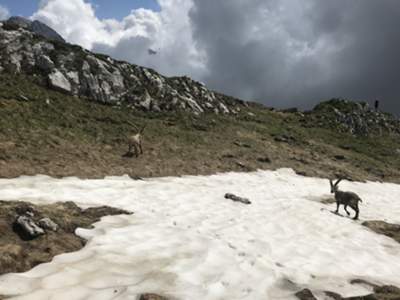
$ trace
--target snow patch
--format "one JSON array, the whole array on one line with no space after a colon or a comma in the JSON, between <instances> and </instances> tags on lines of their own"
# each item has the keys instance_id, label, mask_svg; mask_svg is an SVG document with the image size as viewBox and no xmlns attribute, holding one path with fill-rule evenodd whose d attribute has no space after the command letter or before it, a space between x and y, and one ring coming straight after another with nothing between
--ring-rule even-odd
<instances>
[{"instance_id":1,"label":"snow patch","mask_svg":"<svg viewBox=\"0 0 400 300\"><path fill-rule=\"evenodd\" d=\"M330 213L336 207L322 204L318 200L330 197L328 180L298 176L291 170L283 169L276 171L261 171L253 173L231 173L208 176L169 177L134 181L127 176L106 178L102 180L83 180L76 178L55 179L45 176L23 177L12 179L0 179L1 200L28 200L38 205L60 201L74 201L82 207L108 205L133 211L134 215L104 217L92 230L78 229L77 233L90 241L81 251L55 257L52 262L40 265L23 274L8 274L0 277L0 295L19 295L14 299L135 299L135 295L145 292L151 292L182 299L294 299L294 293L306 287L316 291L332 290L346 297L370 293L366 286L349 284L350 279L361 278L377 283L400 285L400 245L391 239L371 232L360 224L363 220L382 220L400 224L400 186L395 184L342 182L341 189L358 193L362 199L360 221L356 221ZM251 201L252 205L245 205L223 198L227 192L243 195Z\"/></svg>"}]
</instances>

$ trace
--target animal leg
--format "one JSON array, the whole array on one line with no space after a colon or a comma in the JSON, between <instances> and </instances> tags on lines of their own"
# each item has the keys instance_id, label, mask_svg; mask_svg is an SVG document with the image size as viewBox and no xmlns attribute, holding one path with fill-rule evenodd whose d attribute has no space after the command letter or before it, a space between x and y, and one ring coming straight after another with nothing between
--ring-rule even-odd
<instances>
[{"instance_id":1,"label":"animal leg","mask_svg":"<svg viewBox=\"0 0 400 300\"><path fill-rule=\"evenodd\" d=\"M344 208L348 216L349 214L350 216L350 213L347 209L347 205L344 205Z\"/></svg>"},{"instance_id":2,"label":"animal leg","mask_svg":"<svg viewBox=\"0 0 400 300\"><path fill-rule=\"evenodd\" d=\"M356 213L354 218L352 219L357 220L359 215L359 210L358 205L351 205L351 207L355 212Z\"/></svg>"},{"instance_id":3,"label":"animal leg","mask_svg":"<svg viewBox=\"0 0 400 300\"><path fill-rule=\"evenodd\" d=\"M137 145L135 145L135 156L138 157L139 155L139 150Z\"/></svg>"},{"instance_id":4,"label":"animal leg","mask_svg":"<svg viewBox=\"0 0 400 300\"><path fill-rule=\"evenodd\" d=\"M358 219L359 213L359 209L358 208L354 211L356 211L356 214L354 218L352 219L357 220Z\"/></svg>"},{"instance_id":5,"label":"animal leg","mask_svg":"<svg viewBox=\"0 0 400 300\"><path fill-rule=\"evenodd\" d=\"M336 206L337 204L337 208L335 212L336 213L338 213L339 209L339 203L337 201Z\"/></svg>"},{"instance_id":6,"label":"animal leg","mask_svg":"<svg viewBox=\"0 0 400 300\"><path fill-rule=\"evenodd\" d=\"M140 154L143 154L143 151L141 143L139 144Z\"/></svg>"}]
</instances>

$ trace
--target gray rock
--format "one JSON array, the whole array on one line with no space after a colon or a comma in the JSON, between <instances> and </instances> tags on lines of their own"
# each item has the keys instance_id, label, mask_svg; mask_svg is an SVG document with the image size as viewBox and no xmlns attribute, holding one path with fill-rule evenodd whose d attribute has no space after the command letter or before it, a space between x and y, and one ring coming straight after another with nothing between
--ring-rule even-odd
<instances>
[{"instance_id":1,"label":"gray rock","mask_svg":"<svg viewBox=\"0 0 400 300\"><path fill-rule=\"evenodd\" d=\"M140 103L139 103L141 107L148 111L151 109L152 99L147 90L146 89L143 95Z\"/></svg>"},{"instance_id":2,"label":"gray rock","mask_svg":"<svg viewBox=\"0 0 400 300\"><path fill-rule=\"evenodd\" d=\"M227 199L229 199L236 202L240 202L244 204L251 204L251 203L247 198L243 198L230 193L226 193L224 197Z\"/></svg>"},{"instance_id":3,"label":"gray rock","mask_svg":"<svg viewBox=\"0 0 400 300\"><path fill-rule=\"evenodd\" d=\"M6 25L13 25L17 27L25 28L29 28L32 22L29 20L19 16L13 16L8 19L8 20L3 23Z\"/></svg>"},{"instance_id":4,"label":"gray rock","mask_svg":"<svg viewBox=\"0 0 400 300\"><path fill-rule=\"evenodd\" d=\"M55 66L54 63L48 56L44 55L39 55L41 56L38 56L36 64L39 68L45 71L49 72L54 69Z\"/></svg>"},{"instance_id":5,"label":"gray rock","mask_svg":"<svg viewBox=\"0 0 400 300\"><path fill-rule=\"evenodd\" d=\"M43 229L46 230L50 230L56 232L58 230L59 226L49 218L43 218L38 221L38 225Z\"/></svg>"},{"instance_id":6,"label":"gray rock","mask_svg":"<svg viewBox=\"0 0 400 300\"><path fill-rule=\"evenodd\" d=\"M50 39L65 43L65 41L62 37L61 35L60 35L55 31L51 28L45 24L39 21L34 21L30 24L29 29L32 31L40 35L49 39Z\"/></svg>"},{"instance_id":7,"label":"gray rock","mask_svg":"<svg viewBox=\"0 0 400 300\"><path fill-rule=\"evenodd\" d=\"M34 238L44 234L45 233L43 229L41 228L36 224L35 223L30 216L24 215L22 216L18 216L16 222L24 232L26 234L31 238Z\"/></svg>"},{"instance_id":8,"label":"gray rock","mask_svg":"<svg viewBox=\"0 0 400 300\"><path fill-rule=\"evenodd\" d=\"M89 98L93 100L114 105L120 105L124 104L131 109L140 109L148 111L166 111L177 110L189 112L198 115L207 112L213 112L217 114L236 114L246 103L212 91L205 88L204 84L195 81L187 77L165 77L150 69L114 60L107 56L92 53L79 47L55 42L51 33L42 35L49 39L40 39L33 33L32 28L37 32L46 28L35 22L17 18L5 29L0 26L0 72L19 73L31 75L37 68L44 72L36 72L35 76L41 77L37 82L42 83L48 82L50 88L80 97Z\"/></svg>"},{"instance_id":9,"label":"gray rock","mask_svg":"<svg viewBox=\"0 0 400 300\"><path fill-rule=\"evenodd\" d=\"M66 74L71 83L75 85L79 85L80 83L79 77L79 73L76 71L69 71L71 72L67 72L67 74Z\"/></svg>"},{"instance_id":10,"label":"gray rock","mask_svg":"<svg viewBox=\"0 0 400 300\"><path fill-rule=\"evenodd\" d=\"M8 20L4 22L4 26L7 28L16 28L14 29L22 28L28 30L44 37L50 39L65 43L65 40L55 31L51 28L45 24L39 21L35 20L36 21L31 21L22 17L17 16L13 16L8 19Z\"/></svg>"},{"instance_id":11,"label":"gray rock","mask_svg":"<svg viewBox=\"0 0 400 300\"><path fill-rule=\"evenodd\" d=\"M317 300L310 290L308 289L303 289L295 294L296 297L301 300Z\"/></svg>"},{"instance_id":12,"label":"gray rock","mask_svg":"<svg viewBox=\"0 0 400 300\"><path fill-rule=\"evenodd\" d=\"M58 70L56 69L54 69L52 73L48 75L49 83L52 88L65 92L71 92L71 85L67 78Z\"/></svg>"}]
</instances>

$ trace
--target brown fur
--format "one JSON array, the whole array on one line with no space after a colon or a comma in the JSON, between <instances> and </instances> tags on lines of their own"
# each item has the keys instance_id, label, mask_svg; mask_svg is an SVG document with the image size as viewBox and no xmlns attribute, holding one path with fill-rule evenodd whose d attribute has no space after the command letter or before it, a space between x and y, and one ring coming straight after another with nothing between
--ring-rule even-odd
<instances>
[{"instance_id":1,"label":"brown fur","mask_svg":"<svg viewBox=\"0 0 400 300\"><path fill-rule=\"evenodd\" d=\"M127 137L128 147L128 153L131 154L132 154L132 149L134 149L134 154L137 158L139 155L139 154L143 154L142 141L143 132L146 126L145 124L136 134L131 135ZM137 128L136 125L135 128Z\"/></svg>"}]
</instances>

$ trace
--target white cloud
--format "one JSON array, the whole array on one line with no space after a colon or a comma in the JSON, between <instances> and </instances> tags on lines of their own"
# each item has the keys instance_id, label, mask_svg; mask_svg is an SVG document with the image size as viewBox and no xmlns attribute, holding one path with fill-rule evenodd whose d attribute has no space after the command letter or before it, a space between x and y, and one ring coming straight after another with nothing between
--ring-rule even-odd
<instances>
[{"instance_id":1,"label":"white cloud","mask_svg":"<svg viewBox=\"0 0 400 300\"><path fill-rule=\"evenodd\" d=\"M4 20L8 18L9 16L9 10L5 7L1 5L0 6L0 20Z\"/></svg>"},{"instance_id":2,"label":"white cloud","mask_svg":"<svg viewBox=\"0 0 400 300\"><path fill-rule=\"evenodd\" d=\"M84 0L41 0L39 10L31 17L43 21L60 33L69 42L79 44L91 50L108 54L116 58L152 68L166 75L187 75L204 82L212 88L241 98L256 100L275 106L293 106L308 107L320 100L332 97L346 97L366 100L370 97L385 97L387 105L400 112L400 105L396 104L400 94L397 82L400 60L398 54L400 39L396 29L400 24L399 0L365 0L361 6L347 0L325 1L311 0L158 0L160 11L141 9L133 10L121 21L113 19L102 20L96 17L95 7ZM157 55L149 55L148 48L157 51Z\"/></svg>"},{"instance_id":3,"label":"white cloud","mask_svg":"<svg viewBox=\"0 0 400 300\"><path fill-rule=\"evenodd\" d=\"M94 7L83 0L41 0L39 9L31 18L45 22L65 38L68 42L78 44L94 51L106 53L116 58L126 60L133 63L153 68L164 74L171 75L193 75L199 78L204 69L200 53L196 49L195 44L192 38L189 11L192 6L192 0L158 0L161 10L157 12L142 8L131 11L123 20L107 19L101 20L96 17ZM147 53L149 48L156 50L157 54L152 56Z\"/></svg>"},{"instance_id":4,"label":"white cloud","mask_svg":"<svg viewBox=\"0 0 400 300\"><path fill-rule=\"evenodd\" d=\"M107 40L107 32L105 24L96 18L94 10L91 4L87 3L82 0L70 0L66 1L62 0L42 0L39 5L39 10L30 18L42 21L54 29L67 40L72 43L76 43L90 49L95 40Z\"/></svg>"}]
</instances>

